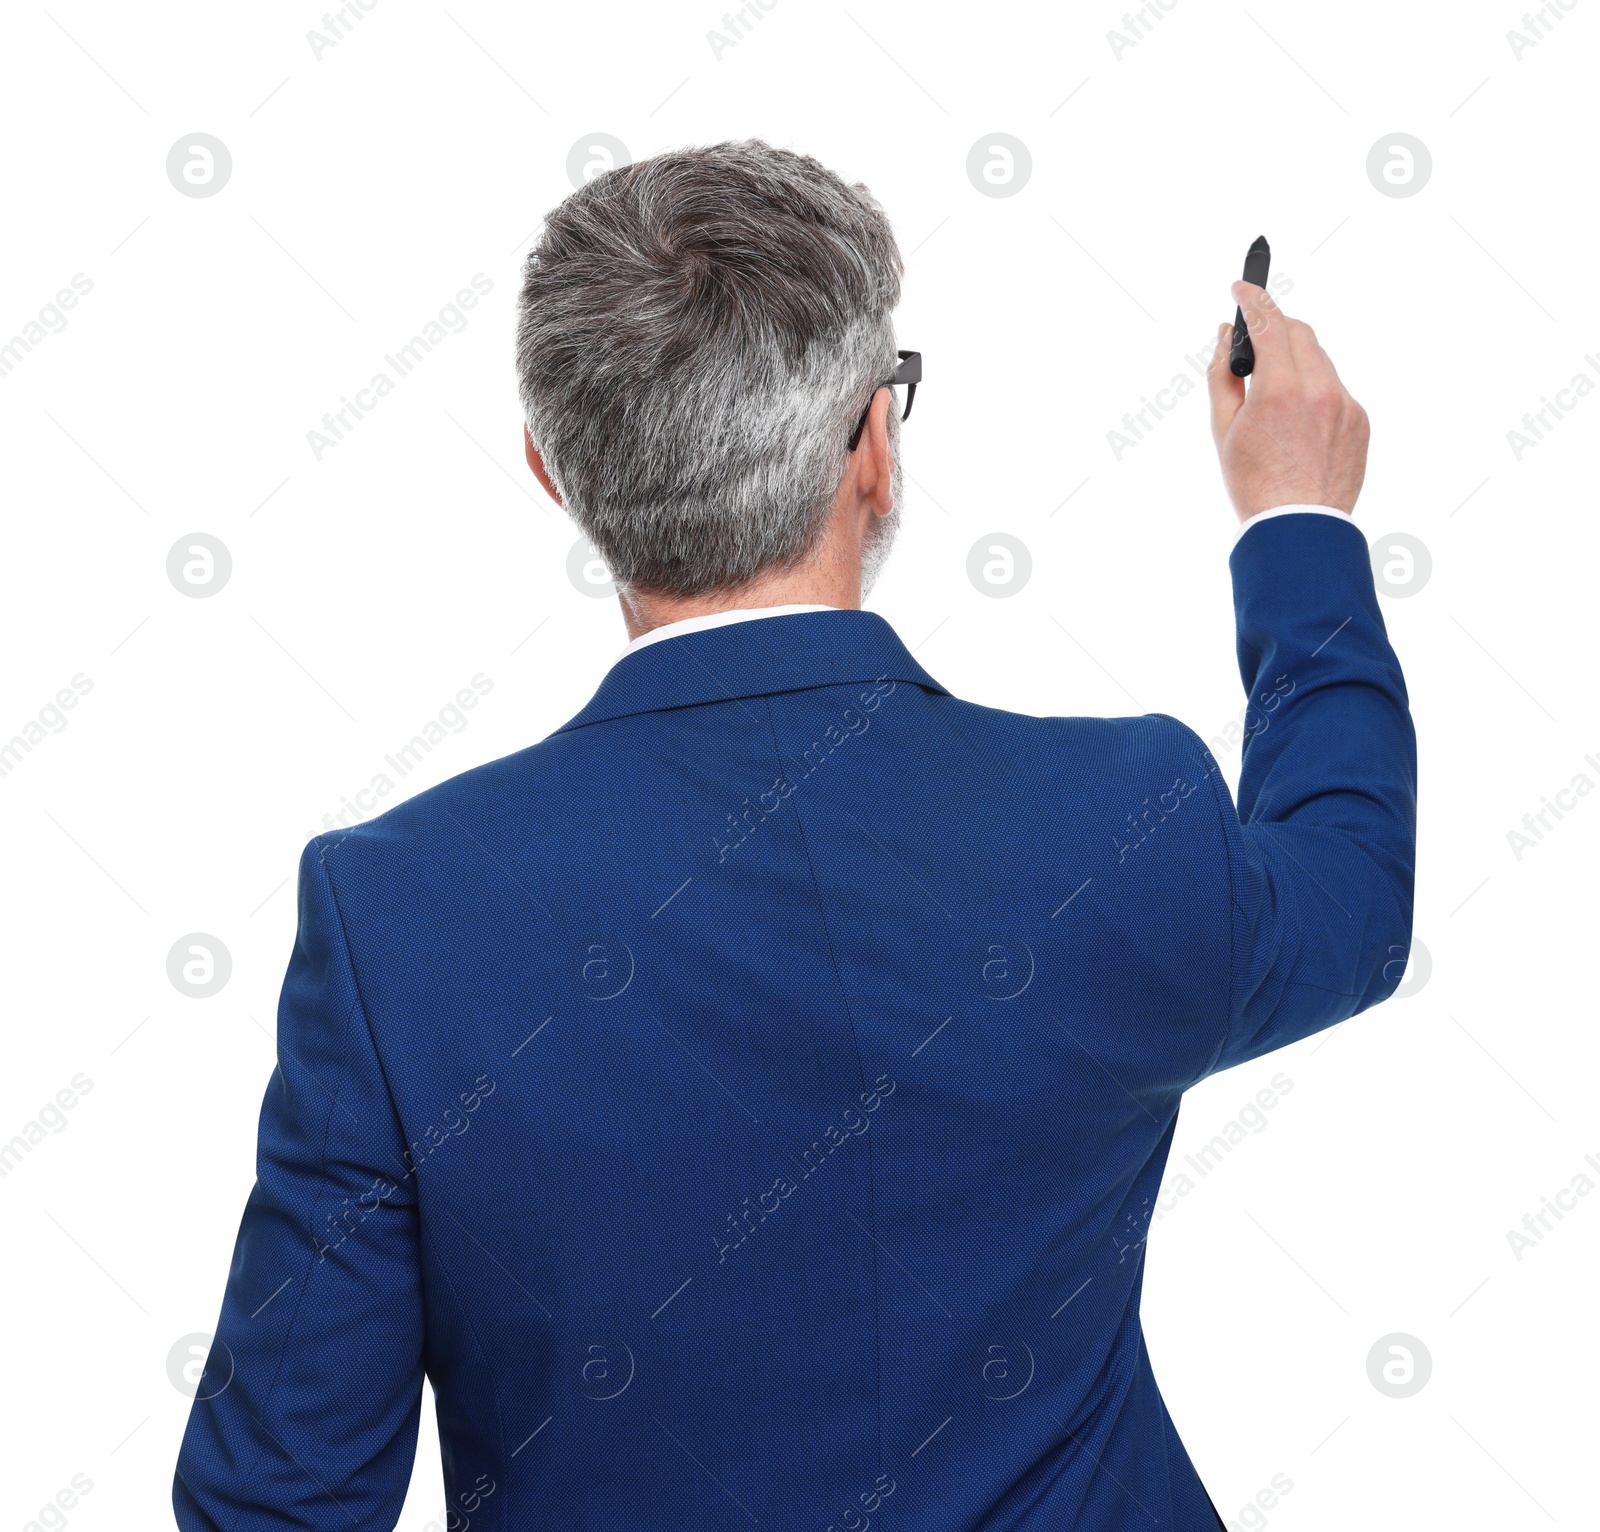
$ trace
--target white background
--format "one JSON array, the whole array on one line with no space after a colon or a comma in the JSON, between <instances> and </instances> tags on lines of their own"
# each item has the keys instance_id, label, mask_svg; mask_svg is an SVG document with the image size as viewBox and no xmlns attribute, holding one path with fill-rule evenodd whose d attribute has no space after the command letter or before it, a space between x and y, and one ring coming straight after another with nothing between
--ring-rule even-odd
<instances>
[{"instance_id":1,"label":"white background","mask_svg":"<svg viewBox=\"0 0 1600 1532\"><path fill-rule=\"evenodd\" d=\"M523 468L510 345L519 265L544 212L569 192L568 150L606 132L634 155L748 134L812 153L880 196L908 254L900 342L925 352L927 380L906 429L907 527L873 603L956 694L1030 713L1174 712L1211 739L1240 714L1226 558L1233 532L1197 386L1119 461L1106 435L1209 343L1250 239L1269 234L1284 308L1311 321L1374 425L1361 527L1423 540L1432 579L1383 608L1410 683L1423 769L1416 928L1433 970L1415 994L1193 1091L1177 1131L1175 1168L1281 1071L1293 1085L1253 1134L1155 1226L1144 1311L1157 1376L1204 1480L1227 1518L1283 1473L1294 1488L1241 1524L1289 1528L1592 1525L1600 1195L1585 1198L1518 1260L1506 1235L1597 1158L1593 867L1600 801L1588 796L1518 859L1506 834L1600 755L1593 676L1596 398L1585 398L1519 461L1506 435L1600 351L1593 267L1596 9L1582 4L1518 58L1519 4L1214 6L1181 0L1118 53L1121 5L952 7L780 0L718 57L716 1L556 7L381 0L317 59L315 7L54 2L6 23L3 343L81 272L93 290L0 380L7 533L0 738L10 738L80 673L93 688L0 782L8 994L0 1142L18 1132L78 1073L93 1086L0 1181L5 1247L4 1525L21 1527L78 1472L94 1482L67 1519L81 1529L170 1526L167 1493L188 1404L166 1375L173 1343L213 1326L252 1163L301 845L479 672L493 690L385 803L538 739L578 711L623 643L618 611L568 581L573 530ZM306 435L479 272L489 297L320 462ZM232 952L232 979L210 1000L180 995L165 975L168 949L188 932L212 933ZM228 145L232 179L212 198L180 196L164 172L170 146L199 131ZM188 600L166 577L167 550L196 531L226 544L234 572L216 596ZM1373 144L1401 131L1429 146L1433 177L1414 197L1381 196L1364 168ZM980 196L964 168L974 142L1001 131L1029 146L1032 177L1013 197ZM1019 594L991 600L966 577L968 549L1001 531L1028 546L1034 572ZM1434 1365L1425 1389L1394 1400L1368 1382L1368 1349L1393 1331L1421 1339ZM430 1411L402 1527L423 1532L443 1501Z\"/></svg>"}]
</instances>

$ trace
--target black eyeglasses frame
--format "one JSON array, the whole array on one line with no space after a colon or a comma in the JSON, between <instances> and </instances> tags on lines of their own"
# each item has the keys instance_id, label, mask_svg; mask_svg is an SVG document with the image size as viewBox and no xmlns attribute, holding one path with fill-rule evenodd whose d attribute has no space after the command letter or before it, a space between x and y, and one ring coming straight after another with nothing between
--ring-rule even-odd
<instances>
[{"instance_id":1,"label":"black eyeglasses frame","mask_svg":"<svg viewBox=\"0 0 1600 1532\"><path fill-rule=\"evenodd\" d=\"M877 387L906 386L907 392L904 412L901 416L902 421L909 418L917 387L922 378L922 357L920 352L902 349L897 352L900 361L893 376ZM869 399L867 408L863 413L848 441L848 451L855 452L870 413L872 400ZM872 397L876 396L876 387Z\"/></svg>"}]
</instances>

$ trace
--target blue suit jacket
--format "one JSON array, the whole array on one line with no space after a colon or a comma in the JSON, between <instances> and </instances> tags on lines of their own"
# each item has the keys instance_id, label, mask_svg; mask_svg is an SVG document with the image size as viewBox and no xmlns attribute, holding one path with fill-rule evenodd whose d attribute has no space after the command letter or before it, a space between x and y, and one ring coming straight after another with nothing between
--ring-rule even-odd
<instances>
[{"instance_id":1,"label":"blue suit jacket","mask_svg":"<svg viewBox=\"0 0 1600 1532\"><path fill-rule=\"evenodd\" d=\"M1217 1521L1155 1385L1139 1322L1141 1254L1183 1092L1201 1078L1332 1025L1391 994L1409 950L1414 842L1415 743L1400 669L1384 634L1362 533L1332 517L1305 513L1253 526L1232 552L1241 672L1252 703L1238 809L1203 743L1171 717L1036 719L952 698L875 614L836 611L749 621L666 640L621 658L581 714L540 744L462 775L349 832L316 838L301 859L299 931L278 1011L279 1061L261 1111L258 1168L173 1491L185 1532L394 1526L409 1481L424 1375L435 1389L451 1529L741 1529L1214 1528Z\"/></svg>"}]
</instances>

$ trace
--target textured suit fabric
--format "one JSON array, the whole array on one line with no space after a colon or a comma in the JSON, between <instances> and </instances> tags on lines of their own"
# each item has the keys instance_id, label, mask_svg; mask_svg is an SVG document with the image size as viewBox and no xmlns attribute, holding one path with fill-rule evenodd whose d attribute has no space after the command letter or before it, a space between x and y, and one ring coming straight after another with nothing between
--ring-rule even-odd
<instances>
[{"instance_id":1,"label":"textured suit fabric","mask_svg":"<svg viewBox=\"0 0 1600 1532\"><path fill-rule=\"evenodd\" d=\"M354 830L316 838L301 859L299 929L278 1013L279 1061L262 1106L257 1180L245 1211L206 1376L182 1447L173 1499L184 1532L394 1526L408 1485L425 1375L434 1388L453 1528L715 1529L1215 1528L1215 1515L1160 1396L1139 1325L1142 1255L1183 1092L1205 1076L1309 1035L1388 997L1410 942L1415 800L1414 732L1359 531L1328 516L1289 516L1253 529L1232 552L1240 668L1250 700L1238 809L1201 739L1172 718L1023 717L952 698L875 614L825 611L687 633L623 657L579 716L540 744L447 781Z\"/></svg>"}]
</instances>

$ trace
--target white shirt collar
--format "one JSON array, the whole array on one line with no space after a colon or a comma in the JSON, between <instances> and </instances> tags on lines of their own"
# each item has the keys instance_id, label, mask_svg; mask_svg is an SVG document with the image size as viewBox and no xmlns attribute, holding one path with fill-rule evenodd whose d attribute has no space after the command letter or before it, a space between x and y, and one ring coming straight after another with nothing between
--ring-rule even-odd
<instances>
[{"instance_id":1,"label":"white shirt collar","mask_svg":"<svg viewBox=\"0 0 1600 1532\"><path fill-rule=\"evenodd\" d=\"M632 640L623 651L625 655L657 642L677 637L689 633L749 620L778 616L840 609L818 604L792 604L759 608L737 609L699 615L683 619L654 628Z\"/></svg>"}]
</instances>

